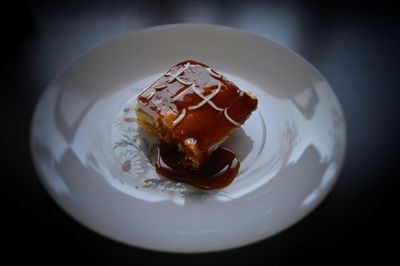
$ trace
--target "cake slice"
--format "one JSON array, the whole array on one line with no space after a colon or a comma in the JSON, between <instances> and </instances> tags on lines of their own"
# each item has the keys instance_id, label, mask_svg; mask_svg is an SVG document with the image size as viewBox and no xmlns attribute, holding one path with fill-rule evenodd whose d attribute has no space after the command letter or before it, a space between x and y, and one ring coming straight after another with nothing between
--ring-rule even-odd
<instances>
[{"instance_id":1,"label":"cake slice","mask_svg":"<svg viewBox=\"0 0 400 266\"><path fill-rule=\"evenodd\" d=\"M242 91L233 83L228 80L222 75L205 64L191 60L179 63L170 69L153 84L138 96L136 111L138 124L147 130L156 134L164 141L170 145L175 146L186 155L182 163L186 166L195 168L199 167L202 163L236 128L240 127L257 107L257 98L247 92Z\"/></svg>"}]
</instances>

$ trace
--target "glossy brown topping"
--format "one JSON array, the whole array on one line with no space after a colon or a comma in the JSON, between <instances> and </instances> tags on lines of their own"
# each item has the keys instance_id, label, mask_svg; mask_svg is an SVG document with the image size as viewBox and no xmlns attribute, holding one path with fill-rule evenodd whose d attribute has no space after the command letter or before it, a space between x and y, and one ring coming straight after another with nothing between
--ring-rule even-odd
<instances>
[{"instance_id":1,"label":"glossy brown topping","mask_svg":"<svg viewBox=\"0 0 400 266\"><path fill-rule=\"evenodd\" d=\"M224 148L219 148L212 153L201 166L202 167L196 169L186 168L182 166L181 161L184 155L175 148L162 141L159 146L158 159L156 165L156 172L160 175L179 182L187 183L195 187L206 190L215 189L219 189L228 186L236 176L240 167L240 162L234 153Z\"/></svg>"},{"instance_id":2,"label":"glossy brown topping","mask_svg":"<svg viewBox=\"0 0 400 266\"><path fill-rule=\"evenodd\" d=\"M209 149L229 135L234 129L242 124L257 106L257 99L242 91L234 84L226 79L224 76L202 63L190 60L178 64L172 68L138 97L138 101L149 109L156 113L159 119L171 132L172 138L186 145L190 145L195 146L202 160L208 155Z\"/></svg>"}]
</instances>

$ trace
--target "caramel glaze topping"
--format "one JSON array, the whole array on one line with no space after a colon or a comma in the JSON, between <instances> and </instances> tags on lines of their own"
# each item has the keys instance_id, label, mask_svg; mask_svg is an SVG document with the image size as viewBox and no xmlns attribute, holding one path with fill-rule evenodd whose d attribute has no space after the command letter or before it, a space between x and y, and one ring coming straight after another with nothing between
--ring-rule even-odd
<instances>
[{"instance_id":1,"label":"caramel glaze topping","mask_svg":"<svg viewBox=\"0 0 400 266\"><path fill-rule=\"evenodd\" d=\"M195 186L207 189L222 187L230 183L238 171L240 163L236 156L230 151L220 148L210 154L213 148L231 134L233 130L242 124L256 108L258 102L256 98L242 91L234 84L205 64L196 61L190 60L179 63L173 67L139 96L138 101L156 114L159 122L166 128L170 138L175 141L174 145L179 144L184 147L190 146L189 151L196 151L195 156L200 165L197 169L190 169L184 166L181 162L185 160L177 149L164 143L160 145L159 158L157 166L157 173L164 176L191 184ZM224 166L226 171L223 175L217 169Z\"/></svg>"},{"instance_id":2,"label":"caramel glaze topping","mask_svg":"<svg viewBox=\"0 0 400 266\"><path fill-rule=\"evenodd\" d=\"M173 67L164 75L138 97L138 101L157 113L161 120L172 132L174 139L182 142L186 139L192 139L196 141L200 153L208 153L209 148L220 141L232 132L238 125L243 123L251 113L257 107L257 99L240 90L237 86L218 73L211 69L206 64L191 60L182 62ZM204 100L192 88L193 85L197 91L206 97L213 93L218 87L219 82L221 87L218 93L211 99L212 103L220 109L218 112L211 104L207 103L198 108L190 111L189 108L197 105ZM228 120L226 115L238 124L237 125Z\"/></svg>"}]
</instances>

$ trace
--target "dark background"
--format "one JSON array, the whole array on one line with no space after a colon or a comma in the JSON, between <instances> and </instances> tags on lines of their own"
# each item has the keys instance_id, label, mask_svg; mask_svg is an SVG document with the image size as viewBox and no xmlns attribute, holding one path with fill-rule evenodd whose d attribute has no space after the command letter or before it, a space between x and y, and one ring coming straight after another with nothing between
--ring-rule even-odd
<instances>
[{"instance_id":1,"label":"dark background","mask_svg":"<svg viewBox=\"0 0 400 266\"><path fill-rule=\"evenodd\" d=\"M398 253L397 202L399 171L397 167L399 135L399 58L400 37L398 8L381 1L372 4L334 1L185 1L168 1L33 1L2 4L2 57L1 62L2 90L1 105L3 153L1 159L3 167L1 178L2 233L0 238L3 246L1 253L14 261L79 263L84 262L118 264L164 263L205 265L210 263L231 264L236 262L272 265L303 263L320 265L353 262L387 262ZM123 245L96 234L77 223L64 213L45 192L33 168L29 148L29 130L32 113L39 98L48 83L75 58L89 49L126 32L148 26L184 22L201 22L235 27L259 34L297 52L314 65L329 81L341 102L347 119L348 135L348 146L346 162L337 184L323 203L310 215L291 228L269 239L245 247L222 252L192 255L182 255L152 252Z\"/></svg>"}]
</instances>

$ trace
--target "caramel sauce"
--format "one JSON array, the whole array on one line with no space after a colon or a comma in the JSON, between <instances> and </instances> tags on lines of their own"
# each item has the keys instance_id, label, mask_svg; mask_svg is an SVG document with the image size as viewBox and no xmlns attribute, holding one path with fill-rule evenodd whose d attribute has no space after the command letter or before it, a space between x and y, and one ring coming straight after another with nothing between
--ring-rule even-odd
<instances>
[{"instance_id":1,"label":"caramel sauce","mask_svg":"<svg viewBox=\"0 0 400 266\"><path fill-rule=\"evenodd\" d=\"M216 149L211 155L208 151L213 149L243 123L257 107L258 102L256 98L242 91L233 83L207 65L193 60L188 60L174 66L148 88L138 96L138 101L155 120L156 128L150 131L156 132L161 139L156 166L156 172L161 176L177 181L186 183L201 189L219 189L225 187L231 183L239 171L240 163L236 155L232 152L221 147ZM186 151L182 152L176 149L176 144Z\"/></svg>"},{"instance_id":2,"label":"caramel sauce","mask_svg":"<svg viewBox=\"0 0 400 266\"><path fill-rule=\"evenodd\" d=\"M203 163L200 167L195 169L191 168L187 168L182 165L182 160L184 160L184 154L180 152L174 147L169 145L162 140L159 146L158 157L156 165L156 173L162 176L179 182L183 182L204 190L219 189L226 187L231 183L238 173L240 166L240 161L234 153L224 148L220 147L211 154Z\"/></svg>"}]
</instances>

